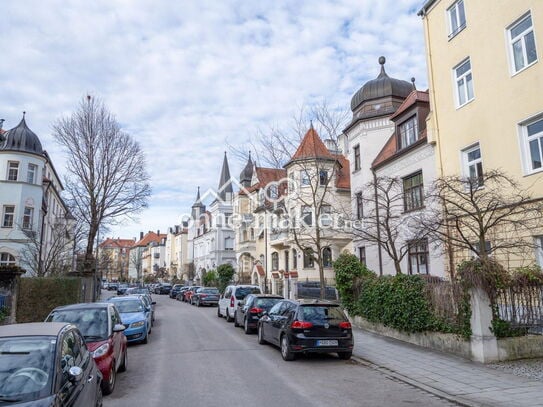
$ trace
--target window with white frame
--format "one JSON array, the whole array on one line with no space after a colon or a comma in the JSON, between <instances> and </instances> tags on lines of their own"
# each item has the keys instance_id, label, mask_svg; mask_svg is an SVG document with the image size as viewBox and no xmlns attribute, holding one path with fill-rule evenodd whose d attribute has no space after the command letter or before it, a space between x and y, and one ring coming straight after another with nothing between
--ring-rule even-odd
<instances>
[{"instance_id":1,"label":"window with white frame","mask_svg":"<svg viewBox=\"0 0 543 407\"><path fill-rule=\"evenodd\" d=\"M363 197L362 192L358 192L357 194L356 192L356 219L361 220L363 217Z\"/></svg>"},{"instance_id":2,"label":"window with white frame","mask_svg":"<svg viewBox=\"0 0 543 407\"><path fill-rule=\"evenodd\" d=\"M358 247L358 254L361 265L362 263L365 267L366 263L366 248L364 247Z\"/></svg>"},{"instance_id":3,"label":"window with white frame","mask_svg":"<svg viewBox=\"0 0 543 407\"><path fill-rule=\"evenodd\" d=\"M539 266L543 268L543 236L535 236L535 256L536 262Z\"/></svg>"},{"instance_id":4,"label":"window with white frame","mask_svg":"<svg viewBox=\"0 0 543 407\"><path fill-rule=\"evenodd\" d=\"M225 245L225 250L233 250L234 247L233 244L234 243L232 238L230 237L226 237L224 241Z\"/></svg>"},{"instance_id":5,"label":"window with white frame","mask_svg":"<svg viewBox=\"0 0 543 407\"><path fill-rule=\"evenodd\" d=\"M477 144L468 148L463 151L464 168L465 176L468 177L480 187L483 186L483 168L482 163L481 150L479 144Z\"/></svg>"},{"instance_id":6,"label":"window with white frame","mask_svg":"<svg viewBox=\"0 0 543 407\"><path fill-rule=\"evenodd\" d=\"M301 186L305 186L310 185L310 177L308 171L304 169L300 171L300 182Z\"/></svg>"},{"instance_id":7,"label":"window with white frame","mask_svg":"<svg viewBox=\"0 0 543 407\"><path fill-rule=\"evenodd\" d=\"M326 170L320 170L319 173L319 185L322 186L326 186L328 182L328 171Z\"/></svg>"},{"instance_id":8,"label":"window with white frame","mask_svg":"<svg viewBox=\"0 0 543 407\"><path fill-rule=\"evenodd\" d=\"M418 129L417 123L416 116L413 117L404 122L399 125L399 134L400 138L399 140L400 144L399 148L402 149L408 146L413 144L417 141Z\"/></svg>"},{"instance_id":9,"label":"window with white frame","mask_svg":"<svg viewBox=\"0 0 543 407\"><path fill-rule=\"evenodd\" d=\"M304 205L301 209L301 214L302 222L304 222L306 226L312 226L312 209L310 206Z\"/></svg>"},{"instance_id":10,"label":"window with white frame","mask_svg":"<svg viewBox=\"0 0 543 407\"><path fill-rule=\"evenodd\" d=\"M330 247L325 247L322 252L323 260L323 266L326 267L332 267L332 251Z\"/></svg>"},{"instance_id":11,"label":"window with white frame","mask_svg":"<svg viewBox=\"0 0 543 407\"><path fill-rule=\"evenodd\" d=\"M473 85L473 80L472 75L470 57L454 68L455 85L457 96L456 94L458 107L463 106L474 98Z\"/></svg>"},{"instance_id":12,"label":"window with white frame","mask_svg":"<svg viewBox=\"0 0 543 407\"><path fill-rule=\"evenodd\" d=\"M9 205L5 205L3 208L2 227L7 228L12 228L14 223L15 207L16 206Z\"/></svg>"},{"instance_id":13,"label":"window with white frame","mask_svg":"<svg viewBox=\"0 0 543 407\"><path fill-rule=\"evenodd\" d=\"M310 248L304 250L304 268L313 268L314 266L314 257L313 250Z\"/></svg>"},{"instance_id":14,"label":"window with white frame","mask_svg":"<svg viewBox=\"0 0 543 407\"><path fill-rule=\"evenodd\" d=\"M427 239L423 239L419 241L408 242L409 266L409 274L429 274L428 265L428 259L429 257Z\"/></svg>"},{"instance_id":15,"label":"window with white frame","mask_svg":"<svg viewBox=\"0 0 543 407\"><path fill-rule=\"evenodd\" d=\"M28 165L27 178L27 182L33 184L36 182L37 167L38 166L34 164L30 164Z\"/></svg>"},{"instance_id":16,"label":"window with white frame","mask_svg":"<svg viewBox=\"0 0 543 407\"><path fill-rule=\"evenodd\" d=\"M271 256L272 262L272 270L275 271L279 270L279 255L277 252L273 252Z\"/></svg>"},{"instance_id":17,"label":"window with white frame","mask_svg":"<svg viewBox=\"0 0 543 407\"><path fill-rule=\"evenodd\" d=\"M526 165L529 172L541 171L543 164L543 118L539 118L539 119L530 123L527 123L522 126L522 134L527 151L526 158Z\"/></svg>"},{"instance_id":18,"label":"window with white frame","mask_svg":"<svg viewBox=\"0 0 543 407\"><path fill-rule=\"evenodd\" d=\"M331 205L322 205L320 209L320 211L319 222L321 227L327 227L332 225L332 210Z\"/></svg>"},{"instance_id":19,"label":"window with white frame","mask_svg":"<svg viewBox=\"0 0 543 407\"><path fill-rule=\"evenodd\" d=\"M7 176L8 181L17 181L18 178L19 162L12 161L8 161L8 178Z\"/></svg>"},{"instance_id":20,"label":"window with white frame","mask_svg":"<svg viewBox=\"0 0 543 407\"><path fill-rule=\"evenodd\" d=\"M3 252L1 253L0 254L0 266L4 266L15 265L16 263L15 257L9 253Z\"/></svg>"},{"instance_id":21,"label":"window with white frame","mask_svg":"<svg viewBox=\"0 0 543 407\"><path fill-rule=\"evenodd\" d=\"M537 54L531 14L529 13L515 23L508 29L511 60L513 73L516 73L529 66L537 61Z\"/></svg>"},{"instance_id":22,"label":"window with white frame","mask_svg":"<svg viewBox=\"0 0 543 407\"><path fill-rule=\"evenodd\" d=\"M448 18L449 22L449 38L452 38L466 27L466 19L464 5L464 0L457 0L452 6L447 9Z\"/></svg>"},{"instance_id":23,"label":"window with white frame","mask_svg":"<svg viewBox=\"0 0 543 407\"><path fill-rule=\"evenodd\" d=\"M423 207L424 200L423 176L422 172L418 172L414 174L404 178L403 181L404 203L404 209L406 212L418 209Z\"/></svg>"},{"instance_id":24,"label":"window with white frame","mask_svg":"<svg viewBox=\"0 0 543 407\"><path fill-rule=\"evenodd\" d=\"M360 151L360 145L357 145L353 147L354 153L354 169L355 171L360 170L361 166Z\"/></svg>"},{"instance_id":25,"label":"window with white frame","mask_svg":"<svg viewBox=\"0 0 543 407\"><path fill-rule=\"evenodd\" d=\"M28 230L32 229L34 210L34 208L30 207L26 207L24 208L23 221L22 228L26 230Z\"/></svg>"}]
</instances>

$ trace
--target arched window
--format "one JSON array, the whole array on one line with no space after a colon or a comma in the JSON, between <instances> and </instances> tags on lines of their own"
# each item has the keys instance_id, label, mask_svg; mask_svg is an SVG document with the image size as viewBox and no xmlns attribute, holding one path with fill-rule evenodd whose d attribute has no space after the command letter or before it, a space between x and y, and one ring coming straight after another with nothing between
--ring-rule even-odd
<instances>
[{"instance_id":1,"label":"arched window","mask_svg":"<svg viewBox=\"0 0 543 407\"><path fill-rule=\"evenodd\" d=\"M332 267L332 253L331 248L327 247L323 249L323 266L326 267Z\"/></svg>"},{"instance_id":2,"label":"arched window","mask_svg":"<svg viewBox=\"0 0 543 407\"><path fill-rule=\"evenodd\" d=\"M15 257L9 253L3 252L1 253L0 254L0 266L4 266L15 265L16 263Z\"/></svg>"},{"instance_id":3,"label":"arched window","mask_svg":"<svg viewBox=\"0 0 543 407\"><path fill-rule=\"evenodd\" d=\"M314 263L313 250L310 248L304 250L304 268L314 268Z\"/></svg>"},{"instance_id":4,"label":"arched window","mask_svg":"<svg viewBox=\"0 0 543 407\"><path fill-rule=\"evenodd\" d=\"M273 271L277 271L279 268L279 255L277 252L273 252L271 256L272 256L272 269Z\"/></svg>"}]
</instances>

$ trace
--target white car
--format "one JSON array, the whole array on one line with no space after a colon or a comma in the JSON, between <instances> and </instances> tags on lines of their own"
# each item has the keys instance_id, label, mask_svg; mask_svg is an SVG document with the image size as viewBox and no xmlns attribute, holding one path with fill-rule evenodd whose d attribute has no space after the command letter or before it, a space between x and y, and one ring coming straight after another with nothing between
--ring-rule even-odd
<instances>
[{"instance_id":1,"label":"white car","mask_svg":"<svg viewBox=\"0 0 543 407\"><path fill-rule=\"evenodd\" d=\"M248 294L262 294L260 287L255 285L231 285L226 287L225 291L220 297L217 310L217 317L226 317L227 322L232 322L234 319L234 314L239 302L245 299Z\"/></svg>"}]
</instances>

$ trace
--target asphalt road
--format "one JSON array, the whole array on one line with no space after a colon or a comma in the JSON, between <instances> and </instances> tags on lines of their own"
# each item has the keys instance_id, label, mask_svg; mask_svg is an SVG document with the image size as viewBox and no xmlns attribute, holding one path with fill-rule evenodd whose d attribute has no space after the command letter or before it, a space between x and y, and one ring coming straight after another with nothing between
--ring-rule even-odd
<instances>
[{"instance_id":1,"label":"asphalt road","mask_svg":"<svg viewBox=\"0 0 543 407\"><path fill-rule=\"evenodd\" d=\"M245 335L243 331L222 319L218 319L215 307L199 308L171 299L167 296L152 295L156 304L156 319L148 345L129 345L127 372L119 374L117 384L113 394L104 398L104 407L167 406L257 406L261 407L298 406L451 406L451 403L392 379L381 373L354 361L341 361L334 355L312 355L300 358L292 362L284 362L278 349L270 345L258 345L255 335ZM110 293L104 291L106 299Z\"/></svg>"}]
</instances>

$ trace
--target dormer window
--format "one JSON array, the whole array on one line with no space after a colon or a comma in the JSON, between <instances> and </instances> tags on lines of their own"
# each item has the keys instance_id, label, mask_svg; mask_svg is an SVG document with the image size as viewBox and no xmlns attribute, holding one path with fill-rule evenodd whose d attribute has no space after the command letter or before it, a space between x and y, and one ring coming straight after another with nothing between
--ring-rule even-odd
<instances>
[{"instance_id":1,"label":"dormer window","mask_svg":"<svg viewBox=\"0 0 543 407\"><path fill-rule=\"evenodd\" d=\"M418 128L417 123L416 116L411 117L411 118L399 125L399 149L405 148L413 144L417 141L418 133Z\"/></svg>"}]
</instances>

